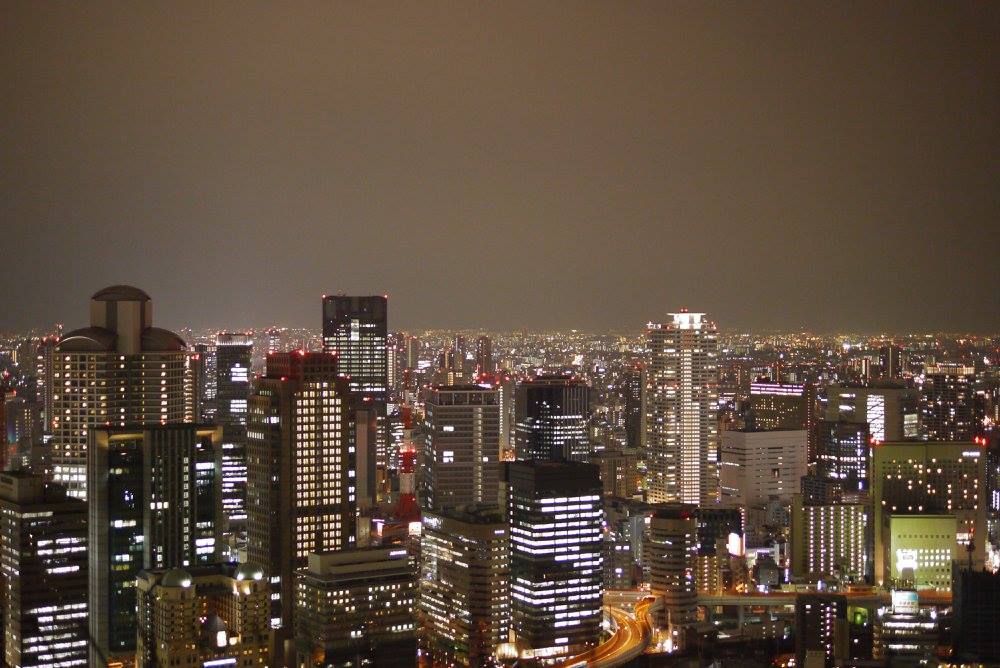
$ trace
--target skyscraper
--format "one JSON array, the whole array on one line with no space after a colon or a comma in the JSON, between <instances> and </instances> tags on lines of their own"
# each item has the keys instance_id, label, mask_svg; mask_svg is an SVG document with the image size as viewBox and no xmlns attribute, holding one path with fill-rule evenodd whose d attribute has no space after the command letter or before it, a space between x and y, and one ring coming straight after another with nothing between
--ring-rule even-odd
<instances>
[{"instance_id":1,"label":"skyscraper","mask_svg":"<svg viewBox=\"0 0 1000 668\"><path fill-rule=\"evenodd\" d=\"M920 392L920 427L922 439L930 441L966 441L983 434L982 416L975 402L975 367L960 364L942 363L926 366Z\"/></svg>"},{"instance_id":2,"label":"skyscraper","mask_svg":"<svg viewBox=\"0 0 1000 668\"><path fill-rule=\"evenodd\" d=\"M650 502L679 502L697 505L718 502L718 407L717 328L703 313L673 313L667 323L649 323L647 327L646 402L645 406L646 452L648 474L647 489Z\"/></svg>"},{"instance_id":3,"label":"skyscraper","mask_svg":"<svg viewBox=\"0 0 1000 668\"><path fill-rule=\"evenodd\" d=\"M498 508L484 506L423 513L421 545L420 608L425 621L426 635L425 649L434 665L447 663L472 667L488 666L496 646L507 641L510 624L510 570L508 528Z\"/></svg>"},{"instance_id":4,"label":"skyscraper","mask_svg":"<svg viewBox=\"0 0 1000 668\"><path fill-rule=\"evenodd\" d=\"M576 461L587 461L590 451L587 429L590 412L588 387L585 381L578 378L562 376L541 376L524 381L517 387L515 399L515 452L518 459L528 460L569 459Z\"/></svg>"},{"instance_id":5,"label":"skyscraper","mask_svg":"<svg viewBox=\"0 0 1000 668\"><path fill-rule=\"evenodd\" d=\"M45 484L43 477L16 470L0 474L0 571L5 581L2 609L5 666L87 666L87 578L86 503L68 496L62 486Z\"/></svg>"},{"instance_id":6,"label":"skyscraper","mask_svg":"<svg viewBox=\"0 0 1000 668\"><path fill-rule=\"evenodd\" d=\"M338 375L336 355L297 351L268 355L266 374L256 379L250 400L248 422L248 562L262 566L273 586L271 624L280 631L277 642L290 638L295 604L293 571L306 565L311 552L347 549L367 540L367 531L359 516L372 497L371 467L374 421L366 417L366 408L359 408L346 380Z\"/></svg>"},{"instance_id":7,"label":"skyscraper","mask_svg":"<svg viewBox=\"0 0 1000 668\"><path fill-rule=\"evenodd\" d=\"M336 295L323 297L323 351L329 353L335 353L338 357L339 372L348 377L351 390L363 397L368 397L376 412L378 427L376 438L376 466L387 467L390 458L387 428L388 361L387 354L387 296L352 296Z\"/></svg>"},{"instance_id":8,"label":"skyscraper","mask_svg":"<svg viewBox=\"0 0 1000 668\"><path fill-rule=\"evenodd\" d=\"M523 659L573 655L598 643L602 617L603 551L602 547L603 517L602 487L597 466L578 462L515 461L505 466L506 515L510 527L512 626L518 640L528 648L522 654Z\"/></svg>"},{"instance_id":9,"label":"skyscraper","mask_svg":"<svg viewBox=\"0 0 1000 668\"><path fill-rule=\"evenodd\" d=\"M861 422L868 424L870 436L878 441L896 441L918 438L918 408L917 391L898 384L884 382L866 386L850 385L831 385L827 387L826 394L827 400L825 419L831 421Z\"/></svg>"},{"instance_id":10,"label":"skyscraper","mask_svg":"<svg viewBox=\"0 0 1000 668\"><path fill-rule=\"evenodd\" d=\"M130 660L134 656L137 630L135 577L142 568L181 568L216 562L221 533L221 523L216 459L221 437L221 427L199 426L191 423L91 429L88 456L88 523L89 585L88 606L92 664L105 665L116 660Z\"/></svg>"},{"instance_id":11,"label":"skyscraper","mask_svg":"<svg viewBox=\"0 0 1000 668\"><path fill-rule=\"evenodd\" d=\"M500 390L477 385L453 385L431 387L425 403L424 438L424 465L423 504L427 509L476 504L494 505L498 503L498 486L500 474Z\"/></svg>"},{"instance_id":12,"label":"skyscraper","mask_svg":"<svg viewBox=\"0 0 1000 668\"><path fill-rule=\"evenodd\" d=\"M795 599L795 626L796 666L833 666L836 659L847 659L849 636L847 614L847 598L842 594L798 594Z\"/></svg>"},{"instance_id":13,"label":"skyscraper","mask_svg":"<svg viewBox=\"0 0 1000 668\"><path fill-rule=\"evenodd\" d=\"M108 425L116 426L175 423L194 420L189 370L190 359L184 341L172 332L152 326L152 302L146 293L134 287L118 285L94 293L90 305L90 326L69 332L59 340L55 356L51 457L55 480L65 485L71 495L85 499L88 435L91 430Z\"/></svg>"},{"instance_id":14,"label":"skyscraper","mask_svg":"<svg viewBox=\"0 0 1000 668\"><path fill-rule=\"evenodd\" d=\"M695 509L689 505L671 504L655 508L650 519L649 531L644 548L644 556L648 561L650 573L650 593L664 601L659 613L658 625L669 634L671 644L675 647L683 646L683 628L695 621L697 594L695 583L695 565L699 547Z\"/></svg>"},{"instance_id":15,"label":"skyscraper","mask_svg":"<svg viewBox=\"0 0 1000 668\"><path fill-rule=\"evenodd\" d=\"M239 534L245 532L247 468L246 457L247 422L248 404L252 388L251 377L252 337L246 334L220 333L216 341L216 420L223 428L221 455L222 505L227 522L227 531Z\"/></svg>"},{"instance_id":16,"label":"skyscraper","mask_svg":"<svg viewBox=\"0 0 1000 668\"><path fill-rule=\"evenodd\" d=\"M35 374L36 378L36 397L40 407L41 416L44 432L51 432L52 428L54 409L54 379L56 348L58 341L58 337L50 335L42 338L37 349Z\"/></svg>"},{"instance_id":17,"label":"skyscraper","mask_svg":"<svg viewBox=\"0 0 1000 668\"><path fill-rule=\"evenodd\" d=\"M306 568L296 570L295 663L290 660L283 665L310 668L314 666L377 666L381 668L414 668L417 661L415 610L417 584L413 560L403 548L365 548L309 554Z\"/></svg>"},{"instance_id":18,"label":"skyscraper","mask_svg":"<svg viewBox=\"0 0 1000 668\"><path fill-rule=\"evenodd\" d=\"M482 374L493 374L496 370L494 359L492 341L488 336L482 335L476 339L476 361L477 373Z\"/></svg>"},{"instance_id":19,"label":"skyscraper","mask_svg":"<svg viewBox=\"0 0 1000 668\"><path fill-rule=\"evenodd\" d=\"M757 430L744 429L723 431L719 466L722 499L729 505L750 505L776 498L786 502L791 500L792 495L799 491L800 479L807 471L807 432L803 430Z\"/></svg>"}]
</instances>

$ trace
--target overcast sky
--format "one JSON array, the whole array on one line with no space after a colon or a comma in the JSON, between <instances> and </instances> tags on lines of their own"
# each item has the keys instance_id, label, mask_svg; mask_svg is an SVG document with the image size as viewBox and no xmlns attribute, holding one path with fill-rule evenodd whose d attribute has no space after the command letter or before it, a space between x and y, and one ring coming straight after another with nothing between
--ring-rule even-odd
<instances>
[{"instance_id":1,"label":"overcast sky","mask_svg":"<svg viewBox=\"0 0 1000 668\"><path fill-rule=\"evenodd\" d=\"M4 2L0 9L0 328L85 324L88 295L109 283L133 283L153 295L158 323L167 326L319 325L322 293L389 293L391 327L637 328L681 307L708 312L724 328L1000 330L1000 168L1000 4L955 2L657 2L294 2Z\"/></svg>"}]
</instances>

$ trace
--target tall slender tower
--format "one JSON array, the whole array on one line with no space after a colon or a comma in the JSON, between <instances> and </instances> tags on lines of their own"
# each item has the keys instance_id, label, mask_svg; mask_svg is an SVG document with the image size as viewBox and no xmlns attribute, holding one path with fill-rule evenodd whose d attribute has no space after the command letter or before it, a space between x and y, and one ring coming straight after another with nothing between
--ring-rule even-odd
<instances>
[{"instance_id":1,"label":"tall slender tower","mask_svg":"<svg viewBox=\"0 0 1000 668\"><path fill-rule=\"evenodd\" d=\"M190 364L191 360L184 341L175 333L152 326L152 301L146 293L134 287L119 285L106 288L94 294L90 303L90 326L69 332L60 339L56 347L53 376L52 461L55 480L65 486L71 496L86 498L87 445L89 432L97 427L177 423L193 419Z\"/></svg>"},{"instance_id":2,"label":"tall slender tower","mask_svg":"<svg viewBox=\"0 0 1000 668\"><path fill-rule=\"evenodd\" d=\"M654 503L673 502L701 505L717 502L719 493L718 456L718 407L717 328L703 313L670 313L670 321L663 323L649 323L647 327L646 404L645 422L649 501Z\"/></svg>"},{"instance_id":3,"label":"tall slender tower","mask_svg":"<svg viewBox=\"0 0 1000 668\"><path fill-rule=\"evenodd\" d=\"M359 519L373 495L373 465L368 465L375 424L367 403L350 392L347 381L338 374L336 355L298 351L268 355L266 374L255 380L248 415L248 561L263 567L272 584L271 625L277 630L275 651L283 653L282 642L291 638L295 605L294 570L307 566L309 553L350 549L367 540L363 521Z\"/></svg>"},{"instance_id":4,"label":"tall slender tower","mask_svg":"<svg viewBox=\"0 0 1000 668\"><path fill-rule=\"evenodd\" d=\"M348 377L351 391L367 398L376 411L378 428L376 436L376 465L382 467L387 466L390 460L388 449L389 444L386 411L388 391L387 320L387 296L364 296L324 295L323 300L323 351L337 354L339 373Z\"/></svg>"},{"instance_id":5,"label":"tall slender tower","mask_svg":"<svg viewBox=\"0 0 1000 668\"><path fill-rule=\"evenodd\" d=\"M515 452L518 459L527 460L553 460L570 459L576 461L587 461L590 454L590 445L587 430L590 413L589 406L589 389L585 381L579 378L562 376L540 376L523 382L517 387L515 399Z\"/></svg>"},{"instance_id":6,"label":"tall slender tower","mask_svg":"<svg viewBox=\"0 0 1000 668\"><path fill-rule=\"evenodd\" d=\"M228 523L227 530L231 533L241 533L245 530L247 469L246 456L247 422L248 405L251 392L251 362L253 339L248 334L219 333L216 342L216 421L224 428L221 453L222 497L223 511Z\"/></svg>"}]
</instances>

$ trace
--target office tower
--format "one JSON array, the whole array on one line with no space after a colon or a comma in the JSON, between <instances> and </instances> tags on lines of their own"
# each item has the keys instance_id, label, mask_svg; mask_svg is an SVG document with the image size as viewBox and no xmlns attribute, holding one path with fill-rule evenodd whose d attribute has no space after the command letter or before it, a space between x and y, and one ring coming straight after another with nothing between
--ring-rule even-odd
<instances>
[{"instance_id":1,"label":"office tower","mask_svg":"<svg viewBox=\"0 0 1000 668\"><path fill-rule=\"evenodd\" d=\"M370 401L376 412L378 428L376 436L376 465L385 468L389 462L389 446L386 420L388 383L387 338L387 296L350 296L336 295L323 297L323 352L337 354L339 371L348 377L351 390Z\"/></svg>"},{"instance_id":2,"label":"office tower","mask_svg":"<svg viewBox=\"0 0 1000 668\"><path fill-rule=\"evenodd\" d=\"M500 393L498 389L476 385L432 386L425 401L424 436L424 464L423 507L430 509L475 504L495 505L498 501L498 486L500 474Z\"/></svg>"},{"instance_id":3,"label":"office tower","mask_svg":"<svg viewBox=\"0 0 1000 668\"><path fill-rule=\"evenodd\" d=\"M0 570L5 584L2 599L4 666L87 666L87 587L86 506L84 502L68 496L61 486L45 483L43 476L19 471L0 473Z\"/></svg>"},{"instance_id":4,"label":"office tower","mask_svg":"<svg viewBox=\"0 0 1000 668\"><path fill-rule=\"evenodd\" d=\"M246 334L219 333L216 340L215 380L216 392L216 420L223 428L221 455L222 504L227 523L227 531L236 534L242 534L245 530L247 514L246 505L247 467L246 461L248 404L252 389L251 380L252 337Z\"/></svg>"},{"instance_id":5,"label":"office tower","mask_svg":"<svg viewBox=\"0 0 1000 668\"><path fill-rule=\"evenodd\" d=\"M628 447L643 452L644 426L643 407L644 371L640 365L623 372L617 393L622 397L624 404L624 426L626 434L626 443Z\"/></svg>"},{"instance_id":6,"label":"office tower","mask_svg":"<svg viewBox=\"0 0 1000 668\"><path fill-rule=\"evenodd\" d=\"M603 518L602 489L597 466L576 462L515 461L505 464L506 517L510 527L512 627L518 641L527 648L521 654L522 659L574 655L598 643L602 618L602 522Z\"/></svg>"},{"instance_id":7,"label":"office tower","mask_svg":"<svg viewBox=\"0 0 1000 668\"><path fill-rule=\"evenodd\" d=\"M604 502L606 530L604 534L604 589L632 589L643 582L641 565L642 547L646 518L648 514L646 504L628 499L612 497L606 497Z\"/></svg>"},{"instance_id":8,"label":"office tower","mask_svg":"<svg viewBox=\"0 0 1000 668\"><path fill-rule=\"evenodd\" d=\"M475 667L492 665L491 658L497 645L507 642L510 626L510 570L508 528L498 507L472 507L425 513L422 521L420 591L420 609L425 621L425 650L430 661L436 665L453 665Z\"/></svg>"},{"instance_id":9,"label":"office tower","mask_svg":"<svg viewBox=\"0 0 1000 668\"><path fill-rule=\"evenodd\" d=\"M683 628L695 621L697 594L695 583L695 569L698 546L697 525L693 507L679 504L668 504L655 508L650 519L649 531L644 548L644 558L648 561L650 573L650 593L662 600L663 604L657 616L657 625L667 633L669 646L676 648L683 647Z\"/></svg>"},{"instance_id":10,"label":"office tower","mask_svg":"<svg viewBox=\"0 0 1000 668\"><path fill-rule=\"evenodd\" d=\"M907 665L933 665L937 664L936 653L939 642L939 633L936 609L920 607L917 591L912 590L892 590L891 595L891 606L879 608L874 622L873 659L880 661L888 661L890 666Z\"/></svg>"},{"instance_id":11,"label":"office tower","mask_svg":"<svg viewBox=\"0 0 1000 668\"><path fill-rule=\"evenodd\" d=\"M953 566L953 631L952 635L953 657L961 663L980 663L995 664L1000 663L1000 621L1000 574L968 569L959 559Z\"/></svg>"},{"instance_id":12,"label":"office tower","mask_svg":"<svg viewBox=\"0 0 1000 668\"><path fill-rule=\"evenodd\" d=\"M983 414L976 405L975 394L975 367L960 364L942 363L925 366L923 380L920 386L920 430L922 438L929 441L967 441L983 434Z\"/></svg>"},{"instance_id":13,"label":"office tower","mask_svg":"<svg viewBox=\"0 0 1000 668\"><path fill-rule=\"evenodd\" d=\"M916 578L940 585L951 580L938 569L947 568L955 554L965 554L965 548L971 542L973 546L972 561L977 568L984 564L987 531L985 482L986 478L985 449L981 442L951 443L902 442L878 444L872 451L871 492L875 538L875 581L881 584L894 578L905 568L917 565Z\"/></svg>"},{"instance_id":14,"label":"office tower","mask_svg":"<svg viewBox=\"0 0 1000 668\"><path fill-rule=\"evenodd\" d=\"M514 429L516 458L525 460L570 459L576 461L587 461L591 451L587 430L590 415L589 404L589 388L583 379L563 376L540 376L522 382L517 388L515 399L515 422Z\"/></svg>"},{"instance_id":15,"label":"office tower","mask_svg":"<svg viewBox=\"0 0 1000 668\"><path fill-rule=\"evenodd\" d=\"M722 501L729 505L751 505L773 498L788 501L794 493L799 492L800 478L807 473L807 432L803 430L754 431L743 429L722 432L722 439L719 466Z\"/></svg>"},{"instance_id":16,"label":"office tower","mask_svg":"<svg viewBox=\"0 0 1000 668\"><path fill-rule=\"evenodd\" d=\"M630 498L637 492L639 479L638 466L638 455L636 451L629 449L608 449L601 452L590 454L589 461L599 467L600 473L605 495Z\"/></svg>"},{"instance_id":17,"label":"office tower","mask_svg":"<svg viewBox=\"0 0 1000 668\"><path fill-rule=\"evenodd\" d=\"M795 597L795 624L796 666L807 668L818 668L834 666L837 660L849 658L849 629L847 617L847 599L844 595L834 594L800 594Z\"/></svg>"},{"instance_id":18,"label":"office tower","mask_svg":"<svg viewBox=\"0 0 1000 668\"><path fill-rule=\"evenodd\" d=\"M405 334L403 340L403 352L404 366L408 369L416 369L420 363L420 337L412 334Z\"/></svg>"},{"instance_id":19,"label":"office tower","mask_svg":"<svg viewBox=\"0 0 1000 668\"><path fill-rule=\"evenodd\" d=\"M295 663L296 668L319 666L377 666L381 668L412 668L416 666L416 627L414 613L416 593L416 576L412 559L404 548L369 548L309 554L307 568L296 570Z\"/></svg>"},{"instance_id":20,"label":"office tower","mask_svg":"<svg viewBox=\"0 0 1000 668\"><path fill-rule=\"evenodd\" d=\"M220 485L216 472L216 460L221 441L221 427L173 424L91 429L88 456L88 508L89 600L88 604L92 661L103 665L134 656L136 637L136 601L135 578L141 569L183 568L216 562L221 539Z\"/></svg>"},{"instance_id":21,"label":"office tower","mask_svg":"<svg viewBox=\"0 0 1000 668\"><path fill-rule=\"evenodd\" d=\"M654 503L673 501L697 505L718 502L717 347L717 328L703 313L674 313L667 323L648 323L646 337L647 352L645 420L649 500Z\"/></svg>"},{"instance_id":22,"label":"office tower","mask_svg":"<svg viewBox=\"0 0 1000 668\"><path fill-rule=\"evenodd\" d=\"M38 403L29 400L13 391L5 392L0 404L0 410L3 414L0 418L0 439L5 447L0 458L0 470L19 468L30 458L31 450L34 445L42 442L41 419Z\"/></svg>"},{"instance_id":23,"label":"office tower","mask_svg":"<svg viewBox=\"0 0 1000 668\"><path fill-rule=\"evenodd\" d=\"M834 421L820 420L816 428L816 475L820 478L835 480L843 492L863 492L868 490L871 452L872 445L867 422Z\"/></svg>"},{"instance_id":24,"label":"office tower","mask_svg":"<svg viewBox=\"0 0 1000 668\"><path fill-rule=\"evenodd\" d=\"M868 424L870 436L878 441L897 441L917 438L919 434L918 423L918 398L916 390L892 383L882 383L866 386L844 385L830 385L826 391L827 401L825 419L832 422L842 421Z\"/></svg>"},{"instance_id":25,"label":"office tower","mask_svg":"<svg viewBox=\"0 0 1000 668\"><path fill-rule=\"evenodd\" d=\"M50 335L43 337L40 341L37 349L35 374L36 378L36 395L41 411L41 417L44 431L48 433L52 431L54 408L54 382L55 360L58 337Z\"/></svg>"},{"instance_id":26,"label":"office tower","mask_svg":"<svg viewBox=\"0 0 1000 668\"><path fill-rule=\"evenodd\" d=\"M137 666L201 666L210 667L267 666L270 628L268 609L269 588L261 570L248 564L234 565L218 564L185 569L143 570L136 578L138 630L136 648Z\"/></svg>"},{"instance_id":27,"label":"office tower","mask_svg":"<svg viewBox=\"0 0 1000 668\"><path fill-rule=\"evenodd\" d=\"M478 374L492 374L496 371L496 366L494 361L492 341L488 336L482 335L476 338L476 365Z\"/></svg>"},{"instance_id":28,"label":"office tower","mask_svg":"<svg viewBox=\"0 0 1000 668\"><path fill-rule=\"evenodd\" d=\"M214 422L218 408L216 397L217 393L217 351L215 345L201 344L195 344L192 351L192 361L197 377L197 385L199 398L198 403L199 409L196 414L200 416L200 420L206 423Z\"/></svg>"},{"instance_id":29,"label":"office tower","mask_svg":"<svg viewBox=\"0 0 1000 668\"><path fill-rule=\"evenodd\" d=\"M869 545L869 514L866 504L805 504L801 494L796 494L792 501L791 520L791 538L792 574L798 577L817 576L824 579L834 576L845 582L862 582L867 579L871 560Z\"/></svg>"},{"instance_id":30,"label":"office tower","mask_svg":"<svg viewBox=\"0 0 1000 668\"><path fill-rule=\"evenodd\" d=\"M725 540L728 551L735 556L743 553L744 530L743 508L699 507L694 510L697 526L699 551L713 551L721 538Z\"/></svg>"},{"instance_id":31,"label":"office tower","mask_svg":"<svg viewBox=\"0 0 1000 668\"><path fill-rule=\"evenodd\" d=\"M297 351L268 355L266 374L255 380L248 416L248 562L261 565L273 585L271 625L280 631L277 642L290 637L295 604L293 572L306 565L311 552L348 549L367 542L368 531L361 516L373 500L373 415L370 420L364 408L358 408L346 380L338 376L336 355Z\"/></svg>"},{"instance_id":32,"label":"office tower","mask_svg":"<svg viewBox=\"0 0 1000 668\"><path fill-rule=\"evenodd\" d=\"M808 384L796 384L765 382L755 382L750 384L749 405L752 411L753 424L747 424L748 428L763 430L809 430L816 419L815 412L816 394L814 385Z\"/></svg>"},{"instance_id":33,"label":"office tower","mask_svg":"<svg viewBox=\"0 0 1000 668\"><path fill-rule=\"evenodd\" d=\"M888 344L879 348L878 357L879 375L884 379L897 379L902 378L904 367L904 354L903 350L900 346L893 344Z\"/></svg>"},{"instance_id":34,"label":"office tower","mask_svg":"<svg viewBox=\"0 0 1000 668\"><path fill-rule=\"evenodd\" d=\"M193 420L189 370L190 360L184 341L172 332L152 326L152 302L146 293L131 286L112 286L93 294L90 304L90 326L64 334L57 346L54 372L52 462L55 480L65 485L72 496L85 498L88 433L97 427L175 423Z\"/></svg>"}]
</instances>

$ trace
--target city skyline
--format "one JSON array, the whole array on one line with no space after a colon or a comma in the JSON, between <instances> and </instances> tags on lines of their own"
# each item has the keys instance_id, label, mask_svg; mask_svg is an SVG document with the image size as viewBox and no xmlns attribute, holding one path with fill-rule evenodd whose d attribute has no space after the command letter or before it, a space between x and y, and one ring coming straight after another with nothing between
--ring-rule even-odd
<instances>
[{"instance_id":1,"label":"city skyline","mask_svg":"<svg viewBox=\"0 0 1000 668\"><path fill-rule=\"evenodd\" d=\"M0 202L7 252L0 290L27 292L0 311L0 329L20 329L63 320L92 289L121 282L143 286L164 305L161 321L171 325L269 321L301 326L315 323L315 301L322 292L390 294L399 326L588 329L635 327L682 306L714 314L724 328L1000 330L1000 297L982 251L1000 241L996 125L999 9L990 4L836 6L822 3L721 5L595 4L573 9L512 3L487 8L448 3L391 7L312 5L290 13L265 4L230 8L181 3L133 6L12 4L0 33L6 48L0 72L11 87L0 110L5 145Z\"/></svg>"}]
</instances>

